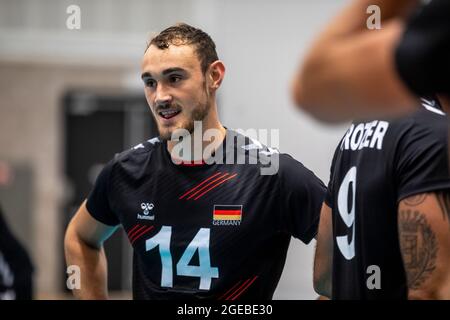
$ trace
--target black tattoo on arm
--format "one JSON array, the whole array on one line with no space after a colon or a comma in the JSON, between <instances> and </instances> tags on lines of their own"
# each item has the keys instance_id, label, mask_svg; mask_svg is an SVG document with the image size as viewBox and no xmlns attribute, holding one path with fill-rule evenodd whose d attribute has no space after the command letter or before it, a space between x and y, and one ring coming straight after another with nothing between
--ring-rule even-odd
<instances>
[{"instance_id":1,"label":"black tattoo on arm","mask_svg":"<svg viewBox=\"0 0 450 320\"><path fill-rule=\"evenodd\" d=\"M401 210L399 217L400 245L402 252L403 260L408 282L409 289L416 289L420 288L421 284L428 279L436 268L438 245L436 237L426 219L424 214L417 210Z\"/></svg>"},{"instance_id":2,"label":"black tattoo on arm","mask_svg":"<svg viewBox=\"0 0 450 320\"><path fill-rule=\"evenodd\" d=\"M436 192L437 199L443 215L444 219L450 221L450 191L446 190L442 190L444 191L440 191Z\"/></svg>"},{"instance_id":3,"label":"black tattoo on arm","mask_svg":"<svg viewBox=\"0 0 450 320\"><path fill-rule=\"evenodd\" d=\"M427 197L427 194L423 193L421 194L416 195L406 198L404 202L404 203L409 206L416 206L423 203Z\"/></svg>"}]
</instances>

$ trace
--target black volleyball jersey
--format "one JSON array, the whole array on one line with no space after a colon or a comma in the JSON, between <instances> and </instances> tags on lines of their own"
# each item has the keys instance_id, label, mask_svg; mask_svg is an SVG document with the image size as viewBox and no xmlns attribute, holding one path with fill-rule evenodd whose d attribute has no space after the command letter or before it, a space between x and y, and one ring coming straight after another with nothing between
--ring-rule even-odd
<instances>
[{"instance_id":1,"label":"black volleyball jersey","mask_svg":"<svg viewBox=\"0 0 450 320\"><path fill-rule=\"evenodd\" d=\"M407 299L407 286L398 237L397 211L399 202L403 199L416 194L450 188L450 179L447 160L448 124L447 117L429 101L424 100L422 108L410 116L394 120L378 120L366 122L354 122L344 136L336 150L331 167L331 175L326 199L326 203L332 210L334 253L333 251L332 299Z\"/></svg>"},{"instance_id":2,"label":"black volleyball jersey","mask_svg":"<svg viewBox=\"0 0 450 320\"><path fill-rule=\"evenodd\" d=\"M87 209L94 218L107 225L122 225L134 249L133 268L133 299L271 299L283 270L291 235L307 243L316 235L321 206L326 194L326 187L312 172L288 155L281 153L228 129L226 137L222 144L223 160L212 164L186 165L173 163L165 142L155 138L117 156L105 166L97 179L95 186L87 200ZM277 174L264 175L261 170L268 167L268 160L278 162Z\"/></svg>"}]
</instances>

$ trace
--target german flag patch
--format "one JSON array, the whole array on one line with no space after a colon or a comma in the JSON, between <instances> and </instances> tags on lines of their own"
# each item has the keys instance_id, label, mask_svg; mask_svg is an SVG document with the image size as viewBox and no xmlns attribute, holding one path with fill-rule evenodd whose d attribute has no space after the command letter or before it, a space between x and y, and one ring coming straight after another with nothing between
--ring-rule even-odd
<instances>
[{"instance_id":1,"label":"german flag patch","mask_svg":"<svg viewBox=\"0 0 450 320\"><path fill-rule=\"evenodd\" d=\"M213 225L240 225L242 218L242 205L214 205L213 214Z\"/></svg>"}]
</instances>

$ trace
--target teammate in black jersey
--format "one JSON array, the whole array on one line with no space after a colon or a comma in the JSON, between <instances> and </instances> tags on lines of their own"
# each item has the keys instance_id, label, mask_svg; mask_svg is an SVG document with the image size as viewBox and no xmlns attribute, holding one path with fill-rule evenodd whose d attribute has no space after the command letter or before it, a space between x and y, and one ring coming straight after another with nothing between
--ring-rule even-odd
<instances>
[{"instance_id":1,"label":"teammate in black jersey","mask_svg":"<svg viewBox=\"0 0 450 320\"><path fill-rule=\"evenodd\" d=\"M12 231L3 213L1 205L0 206L0 300L31 300L33 297L33 266L29 254ZM0 161L0 188L7 185L11 182L12 172L7 164Z\"/></svg>"},{"instance_id":2,"label":"teammate in black jersey","mask_svg":"<svg viewBox=\"0 0 450 320\"><path fill-rule=\"evenodd\" d=\"M327 196L322 210L314 268L314 282L316 291L334 299L450 299L450 177L448 167L448 120L435 101L424 99L422 109L410 116L399 119L354 122L344 136L337 148L333 159Z\"/></svg>"},{"instance_id":3,"label":"teammate in black jersey","mask_svg":"<svg viewBox=\"0 0 450 320\"><path fill-rule=\"evenodd\" d=\"M223 127L218 118L215 95L224 77L225 65L218 59L214 44L209 36L200 30L180 23L163 31L151 41L143 59L142 72L146 97L157 122L160 136L152 139L118 155L107 164L97 179L95 186L70 223L65 236L66 257L68 265L78 265L81 270L81 289L73 291L76 296L83 299L107 299L106 264L102 244L119 226L123 227L134 249L133 268L133 295L135 299L271 299L282 272L291 235L307 243L316 235L320 211L326 188L316 176L293 158ZM212 129L216 131L216 144L208 156L195 157L196 145L193 153L175 153L180 145L188 147L195 143L186 142L190 137L205 133ZM262 174L273 161L279 162L273 174ZM178 142L172 136L180 132L186 132Z\"/></svg>"},{"instance_id":4,"label":"teammate in black jersey","mask_svg":"<svg viewBox=\"0 0 450 320\"><path fill-rule=\"evenodd\" d=\"M33 266L30 258L26 250L11 231L3 215L2 210L0 206L0 300L31 300L33 297Z\"/></svg>"}]
</instances>

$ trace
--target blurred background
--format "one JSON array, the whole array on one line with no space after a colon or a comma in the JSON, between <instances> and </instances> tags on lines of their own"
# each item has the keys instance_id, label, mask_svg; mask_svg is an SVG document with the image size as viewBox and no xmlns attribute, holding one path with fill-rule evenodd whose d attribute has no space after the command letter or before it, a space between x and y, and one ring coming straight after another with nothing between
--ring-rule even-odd
<instances>
[{"instance_id":1,"label":"blurred background","mask_svg":"<svg viewBox=\"0 0 450 320\"><path fill-rule=\"evenodd\" d=\"M35 266L35 297L39 299L59 299L72 298L65 289L66 278L63 251L63 236L66 225L91 188L101 167L115 154L155 135L156 131L143 94L143 86L140 79L140 62L148 40L152 35L177 22L187 22L208 32L216 43L219 56L227 67L226 76L218 97L221 120L228 128L280 129L280 150L290 154L316 173L327 184L329 177L329 168L334 150L346 126L328 127L314 121L294 108L289 95L290 80L315 35L337 10L345 4L346 0L116 0L0 0L0 163L5 177L0 184L0 203L11 228L30 254ZM313 241L307 246L293 239L283 274L275 295L276 299L316 299L312 286ZM120 229L106 244L109 263L109 283L113 298L131 298L131 249ZM66 11L70 5L77 5L81 11L80 29L69 29L66 23L71 14Z\"/></svg>"}]
</instances>

